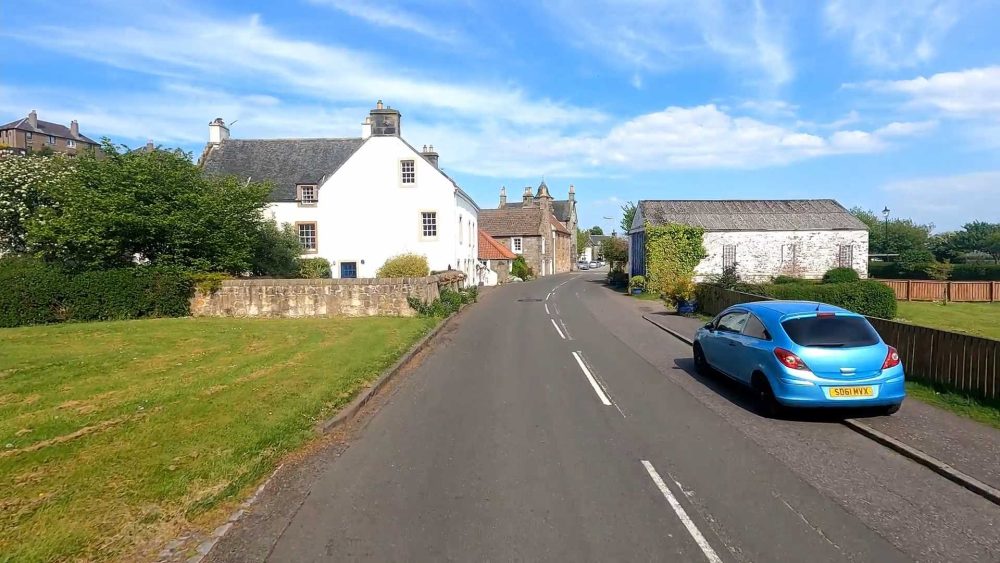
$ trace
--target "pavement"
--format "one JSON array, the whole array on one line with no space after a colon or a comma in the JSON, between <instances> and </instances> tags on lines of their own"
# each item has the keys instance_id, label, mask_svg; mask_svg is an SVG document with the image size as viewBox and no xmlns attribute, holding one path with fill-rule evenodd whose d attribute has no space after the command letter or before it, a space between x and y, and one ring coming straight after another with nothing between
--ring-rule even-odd
<instances>
[{"instance_id":1,"label":"pavement","mask_svg":"<svg viewBox=\"0 0 1000 563\"><path fill-rule=\"evenodd\" d=\"M1000 507L830 419L770 420L755 415L750 396L737 386L694 374L689 347L652 326L641 317L658 305L636 300L605 288L602 273L580 272L505 286L489 292L451 324L421 364L399 378L363 420L349 444L335 443L288 465L261 494L261 499L210 552L208 561L514 561L880 561L1000 561Z\"/></svg>"},{"instance_id":2,"label":"pavement","mask_svg":"<svg viewBox=\"0 0 1000 563\"><path fill-rule=\"evenodd\" d=\"M851 414L870 427L926 454L996 489L1000 489L1000 430L974 421L916 400L907 400L900 411L891 417L881 416L865 416L864 412ZM646 312L643 317L653 323L678 333L690 339L705 322L700 319L678 315L663 308L654 312Z\"/></svg>"}]
</instances>

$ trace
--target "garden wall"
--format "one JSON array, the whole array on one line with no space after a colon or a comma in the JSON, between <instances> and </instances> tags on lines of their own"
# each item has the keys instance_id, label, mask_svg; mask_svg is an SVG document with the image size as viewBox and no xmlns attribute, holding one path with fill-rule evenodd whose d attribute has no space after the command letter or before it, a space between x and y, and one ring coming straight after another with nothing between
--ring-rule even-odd
<instances>
[{"instance_id":1,"label":"garden wall","mask_svg":"<svg viewBox=\"0 0 1000 563\"><path fill-rule=\"evenodd\" d=\"M459 289L465 277L463 273L454 271L420 278L318 279L260 279L223 281L220 288L212 292L197 291L191 302L191 315L196 316L239 317L313 317L336 316L352 317L373 316L415 316L416 312L408 305L408 297L412 296L427 302L437 299L441 288Z\"/></svg>"}]
</instances>

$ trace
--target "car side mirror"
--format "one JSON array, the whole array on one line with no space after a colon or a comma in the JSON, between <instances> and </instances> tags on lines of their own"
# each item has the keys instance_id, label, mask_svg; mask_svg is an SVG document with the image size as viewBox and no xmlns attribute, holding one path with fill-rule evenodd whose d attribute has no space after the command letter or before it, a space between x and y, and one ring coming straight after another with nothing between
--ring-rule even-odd
<instances>
[{"instance_id":1,"label":"car side mirror","mask_svg":"<svg viewBox=\"0 0 1000 563\"><path fill-rule=\"evenodd\" d=\"M713 323L710 322L710 323L705 324L703 328L711 332L714 332L715 329Z\"/></svg>"}]
</instances>

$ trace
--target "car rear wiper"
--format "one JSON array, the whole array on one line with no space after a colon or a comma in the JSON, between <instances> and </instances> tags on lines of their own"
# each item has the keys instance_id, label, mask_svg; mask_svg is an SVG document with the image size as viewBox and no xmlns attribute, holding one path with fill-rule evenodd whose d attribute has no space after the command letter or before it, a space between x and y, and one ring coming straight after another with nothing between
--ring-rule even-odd
<instances>
[{"instance_id":1,"label":"car rear wiper","mask_svg":"<svg viewBox=\"0 0 1000 563\"><path fill-rule=\"evenodd\" d=\"M846 346L842 343L818 343L814 344L807 345L810 347L833 348L838 348Z\"/></svg>"}]
</instances>

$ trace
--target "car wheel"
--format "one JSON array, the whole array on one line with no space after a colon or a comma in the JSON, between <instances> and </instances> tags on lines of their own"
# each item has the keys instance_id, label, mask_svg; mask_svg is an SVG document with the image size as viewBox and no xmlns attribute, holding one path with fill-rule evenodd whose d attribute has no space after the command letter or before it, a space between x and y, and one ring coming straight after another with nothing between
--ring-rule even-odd
<instances>
[{"instance_id":1,"label":"car wheel","mask_svg":"<svg viewBox=\"0 0 1000 563\"><path fill-rule=\"evenodd\" d=\"M759 414L767 418L780 418L783 413L784 408L777 400L767 379L761 375L754 378L754 389L756 396L757 409Z\"/></svg>"},{"instance_id":2,"label":"car wheel","mask_svg":"<svg viewBox=\"0 0 1000 563\"><path fill-rule=\"evenodd\" d=\"M890 416L898 412L901 408L901 404L896 404L885 407L883 407L881 413L884 416Z\"/></svg>"},{"instance_id":3,"label":"car wheel","mask_svg":"<svg viewBox=\"0 0 1000 563\"><path fill-rule=\"evenodd\" d=\"M693 347L693 358L696 371L702 375L711 375L711 369L708 363L702 348L699 343L695 343Z\"/></svg>"}]
</instances>

